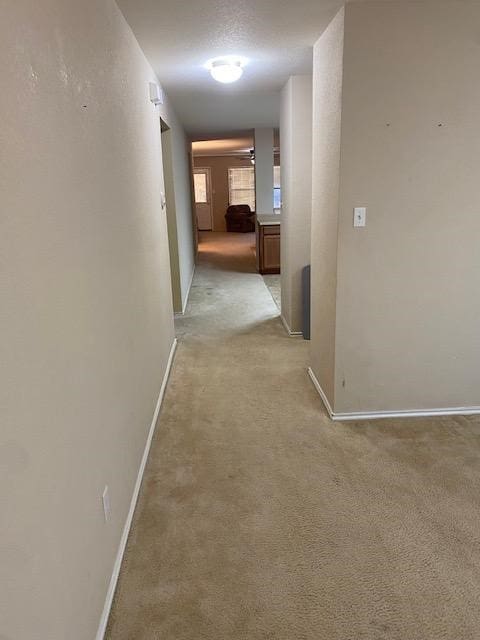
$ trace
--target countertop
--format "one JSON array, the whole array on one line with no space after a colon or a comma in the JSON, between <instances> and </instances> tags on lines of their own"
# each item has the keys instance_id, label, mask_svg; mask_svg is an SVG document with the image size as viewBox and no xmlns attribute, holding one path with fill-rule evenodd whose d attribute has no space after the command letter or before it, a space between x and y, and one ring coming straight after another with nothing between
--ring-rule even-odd
<instances>
[{"instance_id":1,"label":"countertop","mask_svg":"<svg viewBox=\"0 0 480 640\"><path fill-rule=\"evenodd\" d=\"M281 225L281 214L258 214L256 217L257 221L260 226L273 225Z\"/></svg>"}]
</instances>

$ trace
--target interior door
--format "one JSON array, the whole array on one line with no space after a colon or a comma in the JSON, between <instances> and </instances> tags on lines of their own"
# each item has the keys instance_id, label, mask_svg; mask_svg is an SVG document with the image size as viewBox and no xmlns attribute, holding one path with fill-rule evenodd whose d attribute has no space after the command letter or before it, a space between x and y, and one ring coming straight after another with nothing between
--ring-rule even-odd
<instances>
[{"instance_id":1,"label":"interior door","mask_svg":"<svg viewBox=\"0 0 480 640\"><path fill-rule=\"evenodd\" d=\"M193 177L194 179L194 186L195 204L198 229L201 231L212 230L213 226L212 221L211 185L210 172L210 168L195 168Z\"/></svg>"}]
</instances>

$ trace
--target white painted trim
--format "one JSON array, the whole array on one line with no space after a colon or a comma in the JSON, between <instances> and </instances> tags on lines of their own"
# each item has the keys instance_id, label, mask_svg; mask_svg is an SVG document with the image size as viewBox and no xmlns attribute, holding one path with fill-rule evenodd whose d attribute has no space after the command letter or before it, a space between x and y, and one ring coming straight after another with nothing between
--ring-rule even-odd
<instances>
[{"instance_id":1,"label":"white painted trim","mask_svg":"<svg viewBox=\"0 0 480 640\"><path fill-rule=\"evenodd\" d=\"M452 416L457 416L480 415L480 407L454 407L452 408L437 408L421 410L389 411L366 412L350 413L335 413L332 418L335 421L373 420L377 419L400 418L410 418Z\"/></svg>"},{"instance_id":2,"label":"white painted trim","mask_svg":"<svg viewBox=\"0 0 480 640\"><path fill-rule=\"evenodd\" d=\"M285 329L286 329L287 333L292 337L299 336L303 336L302 332L300 331L292 331L289 326L283 315L281 313L280 317Z\"/></svg>"},{"instance_id":3,"label":"white painted trim","mask_svg":"<svg viewBox=\"0 0 480 640\"><path fill-rule=\"evenodd\" d=\"M322 388L311 367L308 367L308 374L324 405L330 417L334 420L334 414L328 399Z\"/></svg>"},{"instance_id":4,"label":"white painted trim","mask_svg":"<svg viewBox=\"0 0 480 640\"><path fill-rule=\"evenodd\" d=\"M480 407L475 406L471 407L435 408L431 409L417 410L385 411L338 413L333 412L332 408L312 369L308 367L308 374L321 398L332 420L337 421L350 421L401 418L431 417L450 416L457 416L480 415Z\"/></svg>"},{"instance_id":5,"label":"white painted trim","mask_svg":"<svg viewBox=\"0 0 480 640\"><path fill-rule=\"evenodd\" d=\"M196 265L194 264L190 280L185 298L185 301L183 305L182 311L182 315L185 313L188 302L191 289L195 273L196 267Z\"/></svg>"},{"instance_id":6,"label":"white painted trim","mask_svg":"<svg viewBox=\"0 0 480 640\"><path fill-rule=\"evenodd\" d=\"M176 312L174 313L174 317L180 317L184 316L188 302L189 297L194 277L195 273L196 265L194 264L189 284L187 290L184 303L183 302L183 307L181 312Z\"/></svg>"},{"instance_id":7,"label":"white painted trim","mask_svg":"<svg viewBox=\"0 0 480 640\"><path fill-rule=\"evenodd\" d=\"M96 640L103 640L107 626L113 600L127 542L139 494L146 465L158 417L160 411L172 366L175 352L177 347L177 339L175 338L171 348L165 372L152 420L134 488L130 505L113 568L112 574L108 589L104 606L96 636Z\"/></svg>"}]
</instances>

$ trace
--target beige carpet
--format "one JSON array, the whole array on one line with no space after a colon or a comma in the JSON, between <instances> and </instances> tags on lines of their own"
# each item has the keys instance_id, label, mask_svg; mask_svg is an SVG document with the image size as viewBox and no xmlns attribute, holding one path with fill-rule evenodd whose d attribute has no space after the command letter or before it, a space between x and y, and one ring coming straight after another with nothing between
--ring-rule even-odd
<instances>
[{"instance_id":1,"label":"beige carpet","mask_svg":"<svg viewBox=\"0 0 480 640\"><path fill-rule=\"evenodd\" d=\"M264 274L263 277L265 283L275 303L279 310L281 309L281 276L274 274Z\"/></svg>"},{"instance_id":2,"label":"beige carpet","mask_svg":"<svg viewBox=\"0 0 480 640\"><path fill-rule=\"evenodd\" d=\"M306 375L308 343L287 337L278 318L278 311L261 277L255 274L249 236L210 234L203 243L187 313L177 326L180 342L165 402L162 410L120 579L107 637L112 640L474 640L480 639L480 418L402 420L332 425Z\"/></svg>"}]
</instances>

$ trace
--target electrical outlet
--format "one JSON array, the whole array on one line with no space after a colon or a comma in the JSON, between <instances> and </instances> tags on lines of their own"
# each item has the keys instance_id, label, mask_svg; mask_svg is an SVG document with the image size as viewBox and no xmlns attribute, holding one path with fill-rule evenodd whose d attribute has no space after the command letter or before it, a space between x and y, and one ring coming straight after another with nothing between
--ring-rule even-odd
<instances>
[{"instance_id":1,"label":"electrical outlet","mask_svg":"<svg viewBox=\"0 0 480 640\"><path fill-rule=\"evenodd\" d=\"M110 504L110 500L109 489L108 485L106 485L102 495L102 499L105 521L105 523L109 521L111 509Z\"/></svg>"}]
</instances>

